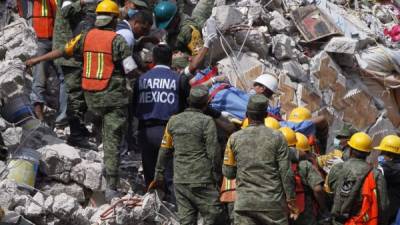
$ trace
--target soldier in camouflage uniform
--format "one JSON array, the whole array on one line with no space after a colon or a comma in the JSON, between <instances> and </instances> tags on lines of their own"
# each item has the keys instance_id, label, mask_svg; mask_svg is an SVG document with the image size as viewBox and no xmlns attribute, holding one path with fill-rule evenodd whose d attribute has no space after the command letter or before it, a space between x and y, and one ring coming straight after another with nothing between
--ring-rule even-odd
<instances>
[{"instance_id":1,"label":"soldier in camouflage uniform","mask_svg":"<svg viewBox=\"0 0 400 225\"><path fill-rule=\"evenodd\" d=\"M219 200L219 193L217 187L217 168L220 168L222 163L222 156L217 139L217 133L216 126L212 118L202 113L207 108L208 94L207 87L199 86L192 89L190 93L189 100L190 107L181 113L171 117L166 127L160 150L156 167L155 180L151 183L149 188L151 189L162 186L166 164L169 158L174 158L174 181L178 212L179 221L181 225L192 225L197 224L197 217L199 212L203 218L205 225L223 225L226 221L226 214L222 204Z\"/></svg>"},{"instance_id":2,"label":"soldier in camouflage uniform","mask_svg":"<svg viewBox=\"0 0 400 225\"><path fill-rule=\"evenodd\" d=\"M388 203L386 184L382 173L378 169L374 168L365 161L371 150L372 139L366 134L362 132L358 132L353 135L348 142L350 149L350 159L343 163L339 163L332 168L328 176L329 189L334 193L334 200L332 208L332 215L334 219L333 224L340 225L350 221L350 219L355 218L360 212L362 202L361 189L368 175L372 172L373 178L376 184L376 189L373 194L377 195L379 215L378 220L378 224L385 225L387 219L385 215ZM370 219L375 219L368 216L366 216L364 222L367 224Z\"/></svg>"},{"instance_id":3,"label":"soldier in camouflage uniform","mask_svg":"<svg viewBox=\"0 0 400 225\"><path fill-rule=\"evenodd\" d=\"M191 55L197 55L198 51L203 47L203 42L201 30L205 22L211 15L212 9L214 4L214 0L200 0L194 9L190 18L181 18L181 17L178 11L182 11L184 8L178 8L174 3L163 1L156 5L154 11L156 19L157 28L165 29L168 33L167 40L168 45L173 49ZM178 1L179 7L183 7L182 1Z\"/></svg>"},{"instance_id":4,"label":"soldier in camouflage uniform","mask_svg":"<svg viewBox=\"0 0 400 225\"><path fill-rule=\"evenodd\" d=\"M129 74L135 69L131 52L124 38L113 31L116 25L119 12L118 7L113 1L105 0L98 5L97 10L96 29L92 29L77 36L66 45L63 54L68 57L75 55L80 55L84 57L84 75L80 74L82 77L82 87L84 90L84 96L90 111L102 117L102 136L104 152L104 159L107 183L106 196L108 200L117 195L116 191L119 180L118 172L119 164L119 146L126 128L127 107L128 101L127 94L126 79L122 74ZM108 83L103 88L98 88L97 85L101 85L106 78ZM107 47L113 51L107 60L107 53ZM107 78L107 71L112 68L110 78ZM96 39L97 33L103 36L103 39ZM107 35L113 35L111 40ZM97 67L92 65L98 63ZM98 32L95 34L90 34L93 32ZM87 50L93 48L97 50ZM111 64L108 60L112 60ZM105 41L110 39L110 42ZM97 62L102 59L102 62Z\"/></svg>"},{"instance_id":5,"label":"soldier in camouflage uniform","mask_svg":"<svg viewBox=\"0 0 400 225\"><path fill-rule=\"evenodd\" d=\"M311 162L307 160L307 154L311 152L311 147L306 136L300 133L296 133L296 140L297 140L295 148L291 148L292 152L294 149L294 154L291 154L292 170L296 177L296 190L297 206L301 212L296 220L290 222L290 224L297 225L317 225L317 214L315 205L318 204L318 208L321 213L322 220L320 222L326 224L330 224L330 216L327 207L326 208L325 195L323 189L324 180L318 170ZM292 156L296 155L296 157Z\"/></svg>"},{"instance_id":6,"label":"soldier in camouflage uniform","mask_svg":"<svg viewBox=\"0 0 400 225\"><path fill-rule=\"evenodd\" d=\"M264 126L264 119L266 116L268 101L266 97L262 95L253 95L250 99L247 108L247 114L250 126L235 133L229 138L225 152L223 170L223 174L229 179L237 178L237 196L234 207L234 223L239 225L254 224L283 225L288 224L288 214L286 207L288 206L292 214L296 214L294 177L290 167L290 162L288 158L289 152L287 144L280 132Z\"/></svg>"},{"instance_id":7,"label":"soldier in camouflage uniform","mask_svg":"<svg viewBox=\"0 0 400 225\"><path fill-rule=\"evenodd\" d=\"M54 62L60 66L65 77L66 89L68 97L67 116L71 131L70 137L68 139L69 144L80 147L90 147L87 143L86 137L90 134L89 133L83 124L84 117L87 107L84 98L83 92L81 88L81 79L82 67L81 56L68 58L61 57ZM97 1L95 0L86 0L82 1L78 0L59 0L55 24L53 42L53 49L63 49L66 43L74 37L84 31L88 30L94 26L95 16L95 12Z\"/></svg>"}]
</instances>

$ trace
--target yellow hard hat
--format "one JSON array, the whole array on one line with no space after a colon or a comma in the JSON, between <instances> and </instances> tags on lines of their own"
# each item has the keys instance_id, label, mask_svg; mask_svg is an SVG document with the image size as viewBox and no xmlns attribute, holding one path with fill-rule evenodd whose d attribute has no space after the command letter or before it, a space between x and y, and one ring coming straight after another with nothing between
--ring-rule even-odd
<instances>
[{"instance_id":1,"label":"yellow hard hat","mask_svg":"<svg viewBox=\"0 0 400 225\"><path fill-rule=\"evenodd\" d=\"M288 121L297 123L301 122L305 120L311 119L312 116L310 110L304 107L298 107L294 109L293 109L290 114L288 120Z\"/></svg>"},{"instance_id":2,"label":"yellow hard hat","mask_svg":"<svg viewBox=\"0 0 400 225\"><path fill-rule=\"evenodd\" d=\"M97 5L96 12L97 14L102 13L113 14L117 16L118 18L119 14L119 9L118 4L111 0L103 0Z\"/></svg>"},{"instance_id":3,"label":"yellow hard hat","mask_svg":"<svg viewBox=\"0 0 400 225\"><path fill-rule=\"evenodd\" d=\"M381 140L380 145L374 148L374 149L397 154L400 154L400 137L399 137L395 135L388 135Z\"/></svg>"},{"instance_id":4,"label":"yellow hard hat","mask_svg":"<svg viewBox=\"0 0 400 225\"><path fill-rule=\"evenodd\" d=\"M352 136L348 142L347 142L349 146L355 149L360 151L369 153L371 150L372 139L371 138L369 135L363 132L358 132L353 135Z\"/></svg>"},{"instance_id":5,"label":"yellow hard hat","mask_svg":"<svg viewBox=\"0 0 400 225\"><path fill-rule=\"evenodd\" d=\"M297 141L296 144L296 149L302 151L309 151L311 150L311 146L309 144L308 139L304 134L297 132L295 133Z\"/></svg>"},{"instance_id":6,"label":"yellow hard hat","mask_svg":"<svg viewBox=\"0 0 400 225\"><path fill-rule=\"evenodd\" d=\"M275 129L276 130L280 128L280 124L279 123L275 118L271 117L267 117L264 122L266 127L268 127L272 129Z\"/></svg>"},{"instance_id":7,"label":"yellow hard hat","mask_svg":"<svg viewBox=\"0 0 400 225\"><path fill-rule=\"evenodd\" d=\"M291 128L287 127L283 127L279 129L281 131L285 138L288 144L288 146L295 146L297 142L296 135L294 131Z\"/></svg>"}]
</instances>

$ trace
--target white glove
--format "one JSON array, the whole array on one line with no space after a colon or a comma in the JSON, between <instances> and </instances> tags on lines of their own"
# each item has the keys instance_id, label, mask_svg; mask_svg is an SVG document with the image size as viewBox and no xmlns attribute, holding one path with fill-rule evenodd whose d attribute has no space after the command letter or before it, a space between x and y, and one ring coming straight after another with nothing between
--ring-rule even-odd
<instances>
[{"instance_id":1,"label":"white glove","mask_svg":"<svg viewBox=\"0 0 400 225\"><path fill-rule=\"evenodd\" d=\"M204 47L209 48L211 48L210 47L217 36L217 28L215 19L211 17L212 18L207 19L207 20L202 29L202 33L204 42Z\"/></svg>"}]
</instances>

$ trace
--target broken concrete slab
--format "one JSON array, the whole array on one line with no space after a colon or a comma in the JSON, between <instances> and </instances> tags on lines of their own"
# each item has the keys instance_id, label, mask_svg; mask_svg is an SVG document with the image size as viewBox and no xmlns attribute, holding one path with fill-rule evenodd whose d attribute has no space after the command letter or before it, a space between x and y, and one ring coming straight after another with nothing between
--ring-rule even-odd
<instances>
[{"instance_id":1,"label":"broken concrete slab","mask_svg":"<svg viewBox=\"0 0 400 225\"><path fill-rule=\"evenodd\" d=\"M292 25L287 19L285 19L283 15L277 11L273 11L270 15L272 18L272 19L269 24L270 27L272 32L279 33L287 33L291 31L293 26Z\"/></svg>"},{"instance_id":2,"label":"broken concrete slab","mask_svg":"<svg viewBox=\"0 0 400 225\"><path fill-rule=\"evenodd\" d=\"M255 52L262 58L264 58L267 56L270 46L264 34L268 32L268 28L266 26L262 26L254 29L250 27L249 29L244 29L239 31L235 33L235 37L237 44L241 46L242 45L246 46L250 51Z\"/></svg>"},{"instance_id":3,"label":"broken concrete slab","mask_svg":"<svg viewBox=\"0 0 400 225\"><path fill-rule=\"evenodd\" d=\"M72 197L64 193L62 193L54 197L54 202L52 206L52 211L55 215L61 219L67 220L70 219L74 212L79 209L79 205L75 198Z\"/></svg>"},{"instance_id":4,"label":"broken concrete slab","mask_svg":"<svg viewBox=\"0 0 400 225\"><path fill-rule=\"evenodd\" d=\"M94 191L105 190L105 179L103 176L103 167L101 163L91 162L84 160L79 164L73 167L71 171L71 177L75 182L84 186Z\"/></svg>"},{"instance_id":5,"label":"broken concrete slab","mask_svg":"<svg viewBox=\"0 0 400 225\"><path fill-rule=\"evenodd\" d=\"M26 206L25 207L25 211L24 215L28 217L29 218L35 218L41 216L43 216L45 213L44 206L43 208L45 202L45 198L43 194L39 192L37 192L33 197L33 198L28 201Z\"/></svg>"},{"instance_id":6,"label":"broken concrete slab","mask_svg":"<svg viewBox=\"0 0 400 225\"><path fill-rule=\"evenodd\" d=\"M217 24L217 26L221 31L225 31L227 30L234 25L240 24L243 20L243 16L241 12L232 6L227 5L223 5L223 6L214 7L213 10L212 15L215 19Z\"/></svg>"},{"instance_id":7,"label":"broken concrete slab","mask_svg":"<svg viewBox=\"0 0 400 225\"><path fill-rule=\"evenodd\" d=\"M65 184L54 182L47 182L37 187L46 194L50 195L54 195L54 196L60 193L65 193L75 198L76 198L79 203L84 203L86 199L85 197L84 190L82 187L77 184L74 183L70 184Z\"/></svg>"},{"instance_id":8,"label":"broken concrete slab","mask_svg":"<svg viewBox=\"0 0 400 225\"><path fill-rule=\"evenodd\" d=\"M32 57L36 54L38 46L37 45L36 36L34 31L32 27L29 27L25 20L26 19L21 18L15 14L14 18L14 22L11 23L3 28L0 34L0 46L3 46L7 50L5 54L5 59L9 60L19 58L22 60L25 60Z\"/></svg>"},{"instance_id":9,"label":"broken concrete slab","mask_svg":"<svg viewBox=\"0 0 400 225\"><path fill-rule=\"evenodd\" d=\"M301 64L298 62L294 60L290 60L282 63L282 68L291 79L292 81L303 82L307 82L308 78L308 74L304 70Z\"/></svg>"},{"instance_id":10,"label":"broken concrete slab","mask_svg":"<svg viewBox=\"0 0 400 225\"><path fill-rule=\"evenodd\" d=\"M243 53L237 57L233 57L225 58L217 62L218 67L218 71L222 74L226 75L232 85L246 91L250 91L253 86L253 82L257 77L263 73L264 67L263 63L255 56L248 53Z\"/></svg>"},{"instance_id":11,"label":"broken concrete slab","mask_svg":"<svg viewBox=\"0 0 400 225\"><path fill-rule=\"evenodd\" d=\"M65 183L68 183L70 180L70 172L73 166L74 166L81 162L82 158L81 160L78 150L66 144L55 144L53 145L48 145L42 148L38 149L38 150L42 155L40 162L40 170L45 174L50 177Z\"/></svg>"},{"instance_id":12,"label":"broken concrete slab","mask_svg":"<svg viewBox=\"0 0 400 225\"><path fill-rule=\"evenodd\" d=\"M358 49L359 51L359 41L355 39L346 37L333 37L328 43L325 47L324 50L329 53L333 53L350 54L355 54Z\"/></svg>"},{"instance_id":13,"label":"broken concrete slab","mask_svg":"<svg viewBox=\"0 0 400 225\"><path fill-rule=\"evenodd\" d=\"M295 48L296 43L295 42L292 38L284 34L278 34L272 38L272 52L274 55L278 60L289 59L294 56L292 49Z\"/></svg>"}]
</instances>

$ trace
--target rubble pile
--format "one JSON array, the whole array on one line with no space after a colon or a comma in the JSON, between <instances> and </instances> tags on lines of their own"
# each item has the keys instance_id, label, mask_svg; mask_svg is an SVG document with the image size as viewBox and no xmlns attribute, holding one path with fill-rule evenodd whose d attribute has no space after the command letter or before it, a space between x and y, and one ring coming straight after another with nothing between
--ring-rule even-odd
<instances>
[{"instance_id":1,"label":"rubble pile","mask_svg":"<svg viewBox=\"0 0 400 225\"><path fill-rule=\"evenodd\" d=\"M251 89L254 79L263 73L271 72L279 75L279 94L275 96L275 105L280 104L283 116L299 105L310 109L314 115L324 115L330 125L330 138L328 144L332 142L332 132L342 126L344 122L350 122L357 128L368 132L374 139L375 143L384 136L393 132L400 127L399 98L399 87L398 79L400 71L400 51L394 48L398 46L391 32L399 22L400 14L392 4L320 0L312 4L305 1L290 0L274 1L255 0L229 1L217 0L213 12L217 21L220 38L210 52L210 60L218 64L219 72L226 75L232 85L247 91ZM11 223L22 222L39 225L50 224L56 225L69 224L83 225L90 224L152 224L156 222L164 224L178 224L168 207L161 202L156 194L136 195L127 184L126 190L129 194L109 205L104 203L98 193L105 191L105 180L103 176L102 152L80 150L67 145L46 127L38 126L33 130L12 126L0 118L0 127L5 143L10 150L17 152L22 148L31 148L40 153L37 178L35 188L19 184L9 179L5 179L10 168L0 161L0 207L6 210L5 220ZM30 79L26 75L24 60L35 55L37 46L34 32L24 20L13 14L1 17L1 21L9 20L6 25L0 24L0 97L5 104L16 96L27 95ZM103 215L112 211L111 215Z\"/></svg>"},{"instance_id":2,"label":"rubble pile","mask_svg":"<svg viewBox=\"0 0 400 225\"><path fill-rule=\"evenodd\" d=\"M220 32L223 36L212 53L218 61L219 72L227 75L231 84L247 91L251 89L253 80L262 73L273 72L279 75L279 95L275 97L275 104L280 104L282 114L288 114L294 107L304 106L310 109L314 115L324 115L330 125L330 139L327 144L332 143L332 132L342 126L344 122L349 122L359 129L367 131L374 139L375 143L384 136L395 131L400 125L399 105L394 96L398 90L400 51L395 49L399 44L384 34L384 30L398 23L399 13L395 9L396 5L391 4L360 2L351 3L346 1L319 1L314 4L302 1L283 0L281 5L271 1L243 0L242 1L218 6L213 10ZM225 54L220 54L218 49L222 49ZM398 81L390 80L396 76Z\"/></svg>"}]
</instances>

